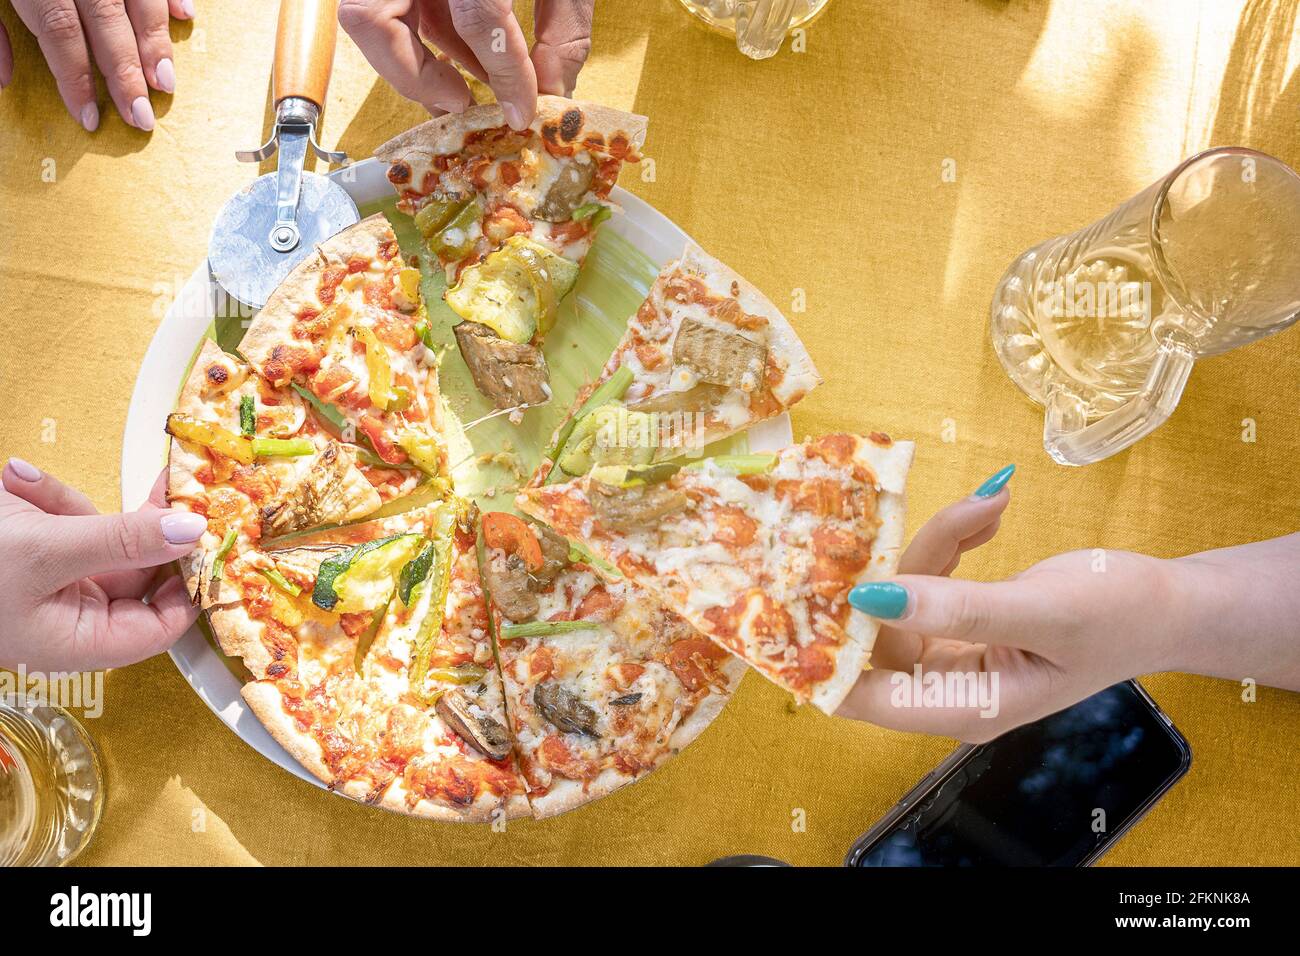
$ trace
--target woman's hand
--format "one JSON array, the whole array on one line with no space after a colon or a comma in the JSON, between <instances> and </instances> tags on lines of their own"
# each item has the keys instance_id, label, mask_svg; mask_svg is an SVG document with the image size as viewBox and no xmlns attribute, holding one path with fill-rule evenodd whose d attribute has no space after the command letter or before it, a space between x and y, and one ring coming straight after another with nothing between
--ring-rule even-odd
<instances>
[{"instance_id":1,"label":"woman's hand","mask_svg":"<svg viewBox=\"0 0 1300 956\"><path fill-rule=\"evenodd\" d=\"M163 651L186 631L197 615L180 577L172 575L155 587L156 569L191 551L207 526L202 515L165 508L165 473L159 477L147 503L134 513L100 515L85 496L20 459L10 459L0 476L0 547L5 569L0 595L0 666L50 671L84 671L129 664Z\"/></svg>"},{"instance_id":2,"label":"woman's hand","mask_svg":"<svg viewBox=\"0 0 1300 956\"><path fill-rule=\"evenodd\" d=\"M517 130L527 127L535 116L538 93L570 95L589 51L594 0L535 0L535 45L530 52L509 0L340 0L339 21L375 69L403 95L420 103L434 115L461 112L474 103L467 85L452 64L428 51L421 39L429 41L443 55L492 88L510 126Z\"/></svg>"},{"instance_id":3,"label":"woman's hand","mask_svg":"<svg viewBox=\"0 0 1300 956\"><path fill-rule=\"evenodd\" d=\"M174 92L175 76L169 32L169 15L178 19L194 18L193 0L12 0L13 8L38 41L69 113L91 133L100 122L91 57L105 78L110 96L125 122L146 132L154 128L155 118L148 94L148 87L169 94ZM8 36L0 24L0 87L9 87L13 77L13 58Z\"/></svg>"},{"instance_id":4,"label":"woman's hand","mask_svg":"<svg viewBox=\"0 0 1300 956\"><path fill-rule=\"evenodd\" d=\"M1010 493L1002 489L987 497L972 496L939 512L918 533L900 561L900 574L891 581L862 584L850 593L850 603L884 623L866 671L842 706L839 713L891 728L940 734L971 742L984 742L1012 728L1053 713L1121 680L1157 671L1180 670L1300 690L1300 641L1295 623L1300 617L1300 534L1168 561L1112 550L1078 551L1054 556L1003 582L986 583L949 579L963 553L993 538ZM927 675L944 683L938 706L928 706L923 698ZM981 684L988 698L970 693Z\"/></svg>"}]
</instances>

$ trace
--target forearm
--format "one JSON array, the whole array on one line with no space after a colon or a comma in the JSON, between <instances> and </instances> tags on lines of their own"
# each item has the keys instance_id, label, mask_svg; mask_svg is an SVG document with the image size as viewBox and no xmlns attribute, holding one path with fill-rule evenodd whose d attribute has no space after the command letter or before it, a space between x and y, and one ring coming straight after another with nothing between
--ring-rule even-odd
<instances>
[{"instance_id":1,"label":"forearm","mask_svg":"<svg viewBox=\"0 0 1300 956\"><path fill-rule=\"evenodd\" d=\"M1300 533L1281 538L1198 554L1168 562L1183 606L1170 616L1185 634L1172 636L1170 668L1235 680L1253 679L1261 684L1300 691Z\"/></svg>"}]
</instances>

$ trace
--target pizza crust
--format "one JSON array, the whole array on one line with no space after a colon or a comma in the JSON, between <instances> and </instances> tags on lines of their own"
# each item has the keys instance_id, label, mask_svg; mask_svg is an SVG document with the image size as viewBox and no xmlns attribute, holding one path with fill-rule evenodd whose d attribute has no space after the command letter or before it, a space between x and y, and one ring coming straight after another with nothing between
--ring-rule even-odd
<instances>
[{"instance_id":1,"label":"pizza crust","mask_svg":"<svg viewBox=\"0 0 1300 956\"><path fill-rule=\"evenodd\" d=\"M433 157L460 152L468 134L506 125L503 111L497 103L475 105L458 114L446 114L403 132L375 150L375 157L388 164L404 161L416 168L429 165ZM561 142L582 143L585 136L597 132L606 143L619 133L638 148L643 144L648 122L647 118L597 104L578 101L551 95L543 95L538 97L537 114L530 126L535 133L542 136L544 126L562 124L567 113L577 110L582 117L574 135L565 138ZM606 152L598 146L585 144L594 152Z\"/></svg>"}]
</instances>

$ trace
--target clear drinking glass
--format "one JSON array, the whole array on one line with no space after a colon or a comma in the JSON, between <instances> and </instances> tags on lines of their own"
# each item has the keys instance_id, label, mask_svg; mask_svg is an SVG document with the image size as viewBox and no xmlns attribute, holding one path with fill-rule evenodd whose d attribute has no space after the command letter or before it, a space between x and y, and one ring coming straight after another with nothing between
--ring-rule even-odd
<instances>
[{"instance_id":1,"label":"clear drinking glass","mask_svg":"<svg viewBox=\"0 0 1300 956\"><path fill-rule=\"evenodd\" d=\"M1159 427L1176 407L1195 359L1216 355L1285 329L1300 317L1300 175L1267 154L1240 147L1222 147L1197 154L1094 225L1044 242L1017 257L998 284L990 309L994 350L1014 383L1045 408L1044 447L1061 464L1082 465L1113 455Z\"/></svg>"},{"instance_id":2,"label":"clear drinking glass","mask_svg":"<svg viewBox=\"0 0 1300 956\"><path fill-rule=\"evenodd\" d=\"M50 866L70 863L88 844L98 824L102 812L104 793L102 768L95 744L80 723L64 709L17 693L0 696L0 866Z\"/></svg>"},{"instance_id":3,"label":"clear drinking glass","mask_svg":"<svg viewBox=\"0 0 1300 956\"><path fill-rule=\"evenodd\" d=\"M824 10L831 0L679 0L682 6L713 29L734 36L741 52L754 59L764 59L776 55L790 31L808 24Z\"/></svg>"}]
</instances>

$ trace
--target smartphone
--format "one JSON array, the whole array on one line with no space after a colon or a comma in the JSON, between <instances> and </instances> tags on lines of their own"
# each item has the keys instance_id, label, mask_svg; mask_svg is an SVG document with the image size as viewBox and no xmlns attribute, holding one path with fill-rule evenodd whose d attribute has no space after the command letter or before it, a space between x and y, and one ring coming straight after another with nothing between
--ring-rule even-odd
<instances>
[{"instance_id":1,"label":"smartphone","mask_svg":"<svg viewBox=\"0 0 1300 956\"><path fill-rule=\"evenodd\" d=\"M1060 712L1011 731L986 744L961 746L915 787L885 817L853 845L846 859L847 866L1088 866L1097 860L1189 770L1192 757L1188 743L1147 693L1135 682L1126 680Z\"/></svg>"}]
</instances>

